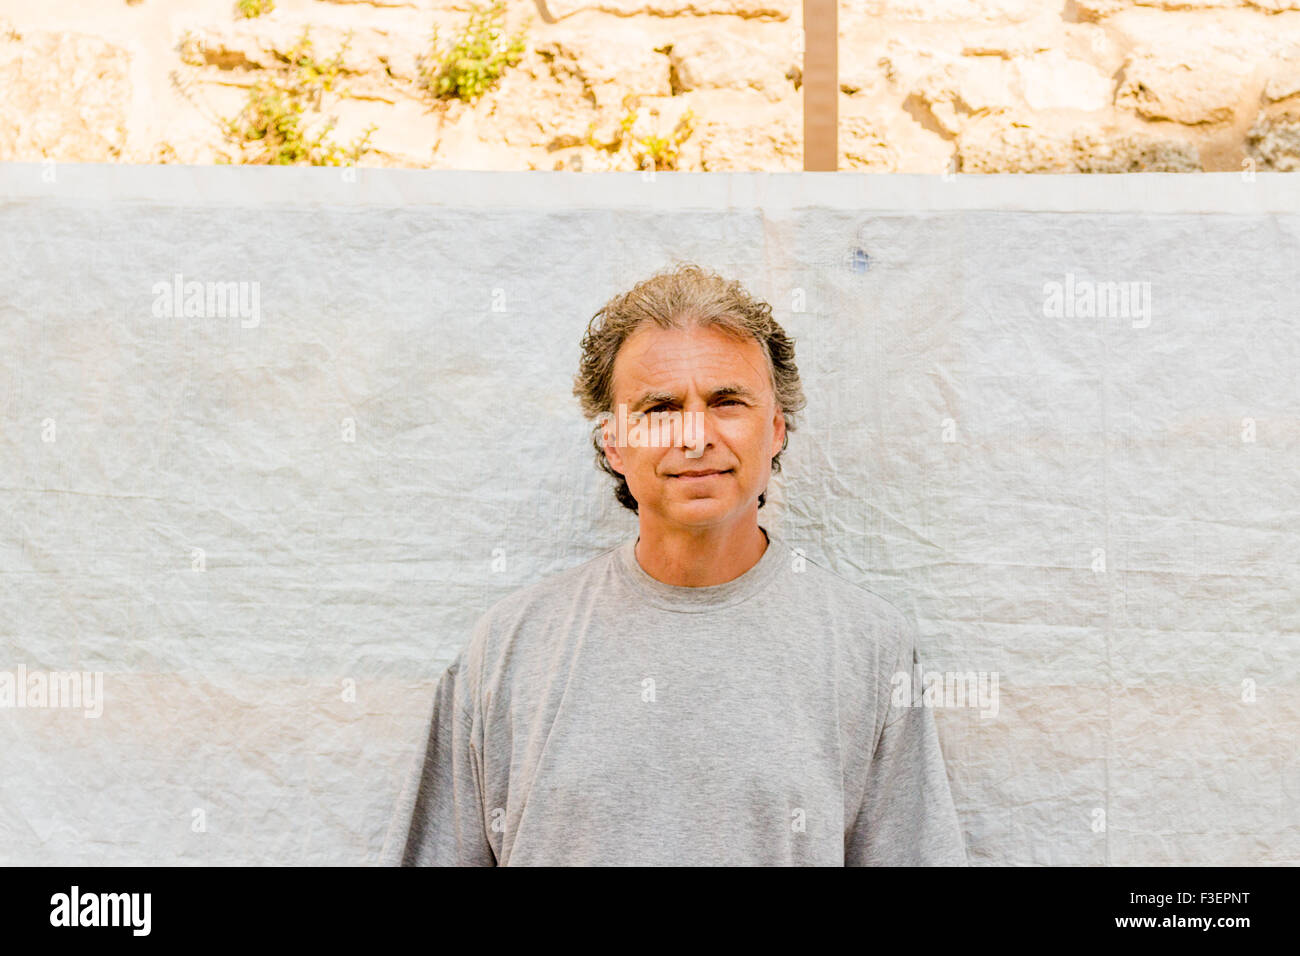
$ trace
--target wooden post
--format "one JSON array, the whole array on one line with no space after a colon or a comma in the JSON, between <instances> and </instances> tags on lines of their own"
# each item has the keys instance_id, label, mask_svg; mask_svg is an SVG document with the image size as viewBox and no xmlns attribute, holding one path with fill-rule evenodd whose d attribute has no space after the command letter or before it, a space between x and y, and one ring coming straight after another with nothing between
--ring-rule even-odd
<instances>
[{"instance_id":1,"label":"wooden post","mask_svg":"<svg viewBox=\"0 0 1300 956\"><path fill-rule=\"evenodd\" d=\"M802 82L804 117L804 171L836 171L838 155L837 129L838 125L838 86L837 50L838 46L837 0L803 0L803 26L805 39L802 69Z\"/></svg>"}]
</instances>

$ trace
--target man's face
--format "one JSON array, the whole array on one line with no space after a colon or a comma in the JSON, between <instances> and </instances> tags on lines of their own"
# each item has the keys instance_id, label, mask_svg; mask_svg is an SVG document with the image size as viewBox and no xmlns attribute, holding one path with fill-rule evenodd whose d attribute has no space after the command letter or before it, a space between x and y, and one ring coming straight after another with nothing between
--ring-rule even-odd
<instances>
[{"instance_id":1,"label":"man's face","mask_svg":"<svg viewBox=\"0 0 1300 956\"><path fill-rule=\"evenodd\" d=\"M623 343L615 362L613 378L614 412L624 403L630 420L636 413L679 412L685 418L703 422L703 435L684 434L684 440L668 447L617 447L611 422L605 429L606 456L614 469L625 477L642 519L701 529L742 519L752 509L756 513L758 497L770 480L772 457L781 449L785 434L783 413L776 406L766 355L756 339L739 340L715 328L702 328L689 323L683 329L664 329L649 322L636 329ZM689 472L709 472L694 478Z\"/></svg>"}]
</instances>

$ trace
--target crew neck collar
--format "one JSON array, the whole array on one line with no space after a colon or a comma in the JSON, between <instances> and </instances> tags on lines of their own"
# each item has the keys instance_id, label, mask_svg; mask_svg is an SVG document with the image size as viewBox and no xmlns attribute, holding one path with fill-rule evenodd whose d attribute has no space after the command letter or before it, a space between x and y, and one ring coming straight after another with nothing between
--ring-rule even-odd
<instances>
[{"instance_id":1,"label":"crew neck collar","mask_svg":"<svg viewBox=\"0 0 1300 956\"><path fill-rule=\"evenodd\" d=\"M784 547L775 536L760 526L768 541L765 551L753 566L735 579L715 585L696 587L671 585L654 578L641 567L634 552L640 536L629 539L618 550L618 566L622 576L648 603L663 609L685 612L704 612L732 606L752 597L774 580L783 560Z\"/></svg>"}]
</instances>

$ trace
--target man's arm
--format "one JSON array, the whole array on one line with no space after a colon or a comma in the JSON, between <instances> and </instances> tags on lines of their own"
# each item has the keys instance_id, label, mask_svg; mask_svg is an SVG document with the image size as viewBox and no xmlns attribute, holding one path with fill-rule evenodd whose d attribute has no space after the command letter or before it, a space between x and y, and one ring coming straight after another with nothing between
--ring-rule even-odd
<instances>
[{"instance_id":1,"label":"man's arm","mask_svg":"<svg viewBox=\"0 0 1300 956\"><path fill-rule=\"evenodd\" d=\"M926 706L890 706L877 748L870 763L862 805L845 839L845 865L967 865L965 846L945 770L932 709ZM910 660L913 676L920 673L920 664L915 648L915 629L909 625L903 659Z\"/></svg>"},{"instance_id":2,"label":"man's arm","mask_svg":"<svg viewBox=\"0 0 1300 956\"><path fill-rule=\"evenodd\" d=\"M481 727L475 728L468 689L460 672L463 655L446 670L435 692L430 728L397 803L381 857L381 864L407 866L466 865L493 866L497 861L485 830L481 778Z\"/></svg>"}]
</instances>

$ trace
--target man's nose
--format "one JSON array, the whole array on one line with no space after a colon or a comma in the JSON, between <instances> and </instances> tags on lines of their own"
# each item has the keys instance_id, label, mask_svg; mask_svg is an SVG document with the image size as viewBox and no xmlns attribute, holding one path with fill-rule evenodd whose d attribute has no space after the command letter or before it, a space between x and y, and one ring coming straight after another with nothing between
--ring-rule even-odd
<instances>
[{"instance_id":1,"label":"man's nose","mask_svg":"<svg viewBox=\"0 0 1300 956\"><path fill-rule=\"evenodd\" d=\"M686 449L686 458L700 458L713 442L713 425L705 407L701 404L695 407L689 405L684 408L682 414L681 448Z\"/></svg>"}]
</instances>

